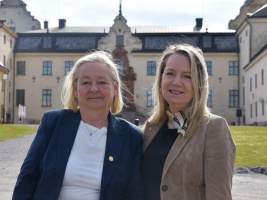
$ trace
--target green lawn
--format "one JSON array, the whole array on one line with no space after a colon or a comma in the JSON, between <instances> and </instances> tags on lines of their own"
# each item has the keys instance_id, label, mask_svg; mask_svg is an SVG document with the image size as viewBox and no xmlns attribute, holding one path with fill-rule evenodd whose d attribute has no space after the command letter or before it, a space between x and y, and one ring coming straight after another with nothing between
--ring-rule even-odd
<instances>
[{"instance_id":1,"label":"green lawn","mask_svg":"<svg viewBox=\"0 0 267 200\"><path fill-rule=\"evenodd\" d=\"M231 126L230 128L232 136L236 144L237 149L235 165L236 167L241 166L245 167L258 166L262 166L267 167L267 127L245 127ZM3 141L14 138L26 135L37 131L37 127L18 126L14 125L0 125L0 142Z\"/></svg>"},{"instance_id":2,"label":"green lawn","mask_svg":"<svg viewBox=\"0 0 267 200\"><path fill-rule=\"evenodd\" d=\"M1 124L0 127L0 142L3 141L8 140L14 138L20 137L37 131L38 128L36 127L19 126L15 125L5 125Z\"/></svg>"},{"instance_id":3,"label":"green lawn","mask_svg":"<svg viewBox=\"0 0 267 200\"><path fill-rule=\"evenodd\" d=\"M232 126L234 127L230 127L231 132L234 140L236 144L237 151L236 152L236 158L235 165L236 167L241 166L247 167L256 166L262 166L266 167L267 165L267 127L244 127Z\"/></svg>"}]
</instances>

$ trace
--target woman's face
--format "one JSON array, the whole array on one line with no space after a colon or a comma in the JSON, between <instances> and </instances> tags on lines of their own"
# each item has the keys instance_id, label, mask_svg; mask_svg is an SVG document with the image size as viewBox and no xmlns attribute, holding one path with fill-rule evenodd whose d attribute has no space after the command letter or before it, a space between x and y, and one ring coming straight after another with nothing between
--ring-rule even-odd
<instances>
[{"instance_id":1,"label":"woman's face","mask_svg":"<svg viewBox=\"0 0 267 200\"><path fill-rule=\"evenodd\" d=\"M103 111L108 113L111 107L114 98L117 94L118 90L118 83L113 81L109 70L106 64L99 62L88 62L81 65L78 74L77 82L74 86L74 92L75 96L78 100L79 107L81 112L84 111L99 111L103 112Z\"/></svg>"},{"instance_id":2,"label":"woman's face","mask_svg":"<svg viewBox=\"0 0 267 200\"><path fill-rule=\"evenodd\" d=\"M184 111L185 109L189 104L193 98L194 96L194 90L191 78L191 71L190 62L188 58L183 55L179 54L172 54L167 60L165 68L163 73L162 76L161 86L163 98L167 101L168 105L169 103L170 111L173 112Z\"/></svg>"}]
</instances>

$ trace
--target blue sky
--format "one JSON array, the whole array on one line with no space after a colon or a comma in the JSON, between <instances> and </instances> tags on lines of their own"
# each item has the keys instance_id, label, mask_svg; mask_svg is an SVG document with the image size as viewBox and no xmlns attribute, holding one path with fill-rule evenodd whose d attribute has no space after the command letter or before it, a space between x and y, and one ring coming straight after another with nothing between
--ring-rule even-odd
<instances>
[{"instance_id":1,"label":"blue sky","mask_svg":"<svg viewBox=\"0 0 267 200\"><path fill-rule=\"evenodd\" d=\"M230 20L235 18L240 12L240 8L244 4L245 0L189 0L181 2L181 0L165 0L161 1L151 0L122 0L122 14L127 20L127 24L130 26L195 26L195 18L203 18L203 24L205 27L226 29ZM119 8L120 0L23 0L27 5L27 9L36 19L40 21L42 28L44 20L49 21L49 27L54 27L58 26L58 19L67 19L67 26L112 26L114 18L119 14Z\"/></svg>"}]
</instances>

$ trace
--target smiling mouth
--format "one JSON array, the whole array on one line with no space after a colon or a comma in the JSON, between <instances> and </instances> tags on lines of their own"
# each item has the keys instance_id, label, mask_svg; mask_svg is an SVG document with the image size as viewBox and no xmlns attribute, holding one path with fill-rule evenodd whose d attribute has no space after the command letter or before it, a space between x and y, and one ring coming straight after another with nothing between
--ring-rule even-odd
<instances>
[{"instance_id":1,"label":"smiling mouth","mask_svg":"<svg viewBox=\"0 0 267 200\"><path fill-rule=\"evenodd\" d=\"M175 94L182 94L183 92L171 90L169 90L170 93Z\"/></svg>"}]
</instances>

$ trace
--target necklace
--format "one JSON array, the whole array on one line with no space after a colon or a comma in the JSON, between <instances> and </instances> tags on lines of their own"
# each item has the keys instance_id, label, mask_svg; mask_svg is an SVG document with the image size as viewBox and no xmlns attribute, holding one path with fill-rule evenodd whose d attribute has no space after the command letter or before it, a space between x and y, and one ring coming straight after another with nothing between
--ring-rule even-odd
<instances>
[{"instance_id":1,"label":"necklace","mask_svg":"<svg viewBox=\"0 0 267 200\"><path fill-rule=\"evenodd\" d=\"M89 133L89 139L92 140L93 134L94 133L99 130L97 127L95 131L90 131L90 130L87 126L87 125L83 120L84 125L88 131Z\"/></svg>"}]
</instances>

